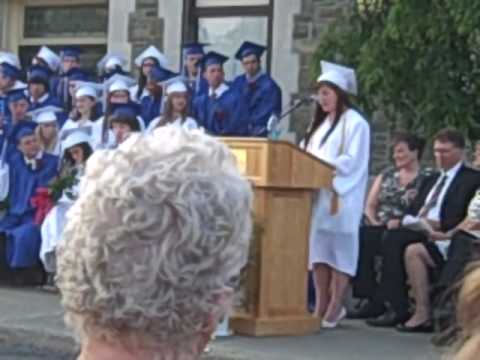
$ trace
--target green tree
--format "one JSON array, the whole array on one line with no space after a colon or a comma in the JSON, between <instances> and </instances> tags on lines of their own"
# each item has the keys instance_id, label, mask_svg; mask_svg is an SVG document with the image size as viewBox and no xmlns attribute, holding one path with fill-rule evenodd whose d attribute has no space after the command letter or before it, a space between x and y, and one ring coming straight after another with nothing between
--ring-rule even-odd
<instances>
[{"instance_id":1,"label":"green tree","mask_svg":"<svg viewBox=\"0 0 480 360\"><path fill-rule=\"evenodd\" d=\"M478 119L480 115L480 18L480 2L468 0L390 0L364 0L358 2L347 15L330 26L319 44L312 69L318 74L319 60L323 59L335 61L355 67L358 73L360 88L359 104L368 112L379 110L383 111L388 122L396 127L410 129L429 136L442 127L451 126L459 129L471 138L478 138L480 134Z\"/></svg>"}]
</instances>

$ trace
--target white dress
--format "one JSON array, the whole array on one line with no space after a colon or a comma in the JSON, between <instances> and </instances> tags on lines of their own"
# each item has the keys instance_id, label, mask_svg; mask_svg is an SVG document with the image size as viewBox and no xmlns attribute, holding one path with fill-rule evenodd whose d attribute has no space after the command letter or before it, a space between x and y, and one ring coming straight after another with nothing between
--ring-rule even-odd
<instances>
[{"instance_id":1,"label":"white dress","mask_svg":"<svg viewBox=\"0 0 480 360\"><path fill-rule=\"evenodd\" d=\"M338 271L351 276L356 275L359 246L359 228L364 206L368 177L368 171L370 147L370 129L366 120L355 110L349 109L342 115L337 126L324 145L320 147L321 140L332 124L331 120L326 119L313 135L307 147L307 151L317 157L335 166L336 172L333 182L333 187L339 198L339 209L335 215L331 215L332 192L323 188L315 193L309 243L310 244L309 261L310 267L317 263L327 264Z\"/></svg>"},{"instance_id":2,"label":"white dress","mask_svg":"<svg viewBox=\"0 0 480 360\"><path fill-rule=\"evenodd\" d=\"M197 121L191 117L187 117L183 123L182 122L181 118L178 118L174 121L168 124L168 125L172 126L181 127L187 130L198 129L199 127ZM152 133L153 131L158 125L161 119L161 117L156 117L158 118L153 119L149 125L146 132L148 133Z\"/></svg>"},{"instance_id":3,"label":"white dress","mask_svg":"<svg viewBox=\"0 0 480 360\"><path fill-rule=\"evenodd\" d=\"M76 177L77 179L77 184L72 187L70 191L72 197L68 197L64 192L55 207L53 207L45 218L41 226L41 239L42 239L39 256L47 272L52 273L56 272L56 261L55 252L56 248L62 239L62 235L66 220L66 214L78 196L80 178L84 172L80 169Z\"/></svg>"}]
</instances>

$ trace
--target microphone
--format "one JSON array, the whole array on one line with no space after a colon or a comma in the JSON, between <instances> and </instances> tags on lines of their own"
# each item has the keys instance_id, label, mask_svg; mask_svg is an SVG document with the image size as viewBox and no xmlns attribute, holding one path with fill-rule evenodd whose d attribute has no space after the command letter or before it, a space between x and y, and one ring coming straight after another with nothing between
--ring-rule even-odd
<instances>
[{"instance_id":1,"label":"microphone","mask_svg":"<svg viewBox=\"0 0 480 360\"><path fill-rule=\"evenodd\" d=\"M304 96L299 99L302 103L306 103L308 104L319 101L318 100L318 96L316 95L311 94L311 95Z\"/></svg>"}]
</instances>

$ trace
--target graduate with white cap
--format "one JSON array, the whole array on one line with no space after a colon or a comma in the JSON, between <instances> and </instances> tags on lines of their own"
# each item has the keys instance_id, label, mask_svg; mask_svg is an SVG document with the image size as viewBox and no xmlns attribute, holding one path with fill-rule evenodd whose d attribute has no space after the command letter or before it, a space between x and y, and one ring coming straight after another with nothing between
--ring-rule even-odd
<instances>
[{"instance_id":1,"label":"graduate with white cap","mask_svg":"<svg viewBox=\"0 0 480 360\"><path fill-rule=\"evenodd\" d=\"M47 66L53 73L57 73L59 70L61 62L61 57L52 50L46 46L42 46L32 60L32 65L40 65Z\"/></svg>"},{"instance_id":2,"label":"graduate with white cap","mask_svg":"<svg viewBox=\"0 0 480 360\"><path fill-rule=\"evenodd\" d=\"M316 195L313 207L310 237L309 263L314 273L316 296L316 306L314 315L323 319L322 326L326 328L336 327L339 321L346 316L344 303L350 279L356 274L359 248L359 228L363 210L367 186L370 146L370 130L368 122L351 104L348 96L357 94L357 83L354 69L324 61L321 61L322 73L317 80L318 88L316 110L313 120L301 145L308 152L316 157L333 165L336 169L333 181L333 191L322 189ZM334 194L338 194L338 202L333 198Z\"/></svg>"},{"instance_id":3,"label":"graduate with white cap","mask_svg":"<svg viewBox=\"0 0 480 360\"><path fill-rule=\"evenodd\" d=\"M29 114L37 125L35 132L37 139L42 150L46 153L57 156L60 156L60 147L59 130L57 114L63 110L59 107L50 105L46 105L29 112Z\"/></svg>"},{"instance_id":4,"label":"graduate with white cap","mask_svg":"<svg viewBox=\"0 0 480 360\"><path fill-rule=\"evenodd\" d=\"M123 75L128 75L124 68L127 64L127 59L123 55L115 53L107 53L97 64L97 68L100 79L103 81L107 80L116 74Z\"/></svg>"},{"instance_id":5,"label":"graduate with white cap","mask_svg":"<svg viewBox=\"0 0 480 360\"><path fill-rule=\"evenodd\" d=\"M132 99L140 103L142 98L151 94L149 92L146 88L147 83L147 79L151 72L154 67L168 68L168 60L164 54L154 46L152 45L146 49L135 59L134 63L139 69L138 84L130 89L131 93Z\"/></svg>"},{"instance_id":6,"label":"graduate with white cap","mask_svg":"<svg viewBox=\"0 0 480 360\"><path fill-rule=\"evenodd\" d=\"M267 47L249 41L245 41L238 50L235 56L237 60L241 62L245 71L244 74L237 76L231 86L236 90L243 105L241 121L247 124L248 128L247 136L264 137L268 135L267 126L268 121L272 115L280 116L282 108L282 93L280 88L270 75L263 71L261 65L261 58Z\"/></svg>"},{"instance_id":7,"label":"graduate with white cap","mask_svg":"<svg viewBox=\"0 0 480 360\"><path fill-rule=\"evenodd\" d=\"M166 100L164 110L162 115L154 119L150 124L147 130L150 134L155 129L161 126L169 125L182 127L188 130L197 129L198 125L195 119L189 116L189 99L190 93L188 88L183 81L176 80L166 85Z\"/></svg>"},{"instance_id":8,"label":"graduate with white cap","mask_svg":"<svg viewBox=\"0 0 480 360\"><path fill-rule=\"evenodd\" d=\"M56 263L55 250L59 243L61 243L63 230L66 222L66 214L75 201L78 197L80 188L80 182L85 170L86 162L93 152L89 135L78 128L68 136L62 143L62 167L59 175L63 178L69 177L73 178L73 184L64 190L55 207L49 212L41 226L41 235L42 241L39 254L41 260L48 275L47 280L47 286L53 286L53 276L56 271Z\"/></svg>"},{"instance_id":9,"label":"graduate with white cap","mask_svg":"<svg viewBox=\"0 0 480 360\"><path fill-rule=\"evenodd\" d=\"M99 142L101 134L95 125L101 115L99 112L97 104L101 92L103 87L102 84L81 81L77 81L75 84L75 88L74 97L75 107L71 114L70 118L66 121L61 130L60 134L60 138L62 141L71 133L80 128L84 129L92 138L92 142Z\"/></svg>"}]
</instances>

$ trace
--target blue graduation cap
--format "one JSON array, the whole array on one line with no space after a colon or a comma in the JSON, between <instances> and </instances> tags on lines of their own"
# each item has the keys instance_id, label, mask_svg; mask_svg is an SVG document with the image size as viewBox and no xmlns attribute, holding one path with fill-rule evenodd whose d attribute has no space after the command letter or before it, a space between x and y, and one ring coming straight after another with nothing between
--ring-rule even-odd
<instances>
[{"instance_id":1,"label":"blue graduation cap","mask_svg":"<svg viewBox=\"0 0 480 360\"><path fill-rule=\"evenodd\" d=\"M9 77L15 79L17 79L21 77L21 70L18 68L6 62L4 62L0 64L0 71L4 76Z\"/></svg>"},{"instance_id":2,"label":"blue graduation cap","mask_svg":"<svg viewBox=\"0 0 480 360\"><path fill-rule=\"evenodd\" d=\"M179 76L179 74L159 66L155 66L151 71L149 77L152 80L158 83L161 83L166 81L172 78Z\"/></svg>"},{"instance_id":3,"label":"blue graduation cap","mask_svg":"<svg viewBox=\"0 0 480 360\"><path fill-rule=\"evenodd\" d=\"M205 54L201 61L199 63L200 67L201 65L203 69L205 69L210 65L223 65L229 59L228 57L224 55L214 51L210 51L206 54Z\"/></svg>"},{"instance_id":4,"label":"blue graduation cap","mask_svg":"<svg viewBox=\"0 0 480 360\"><path fill-rule=\"evenodd\" d=\"M49 79L52 74L51 70L48 67L40 65L33 65L35 66L31 66L28 72L28 82L31 83L41 83L48 84L49 80Z\"/></svg>"},{"instance_id":5,"label":"blue graduation cap","mask_svg":"<svg viewBox=\"0 0 480 360\"><path fill-rule=\"evenodd\" d=\"M81 54L83 50L76 46L66 46L60 50L60 55L62 59L66 57L75 58L73 59L79 60Z\"/></svg>"},{"instance_id":6,"label":"blue graduation cap","mask_svg":"<svg viewBox=\"0 0 480 360\"><path fill-rule=\"evenodd\" d=\"M21 100L25 100L28 101L28 99L25 89L16 89L14 90L8 91L6 95L7 95L7 101L8 103L12 103L17 102Z\"/></svg>"},{"instance_id":7,"label":"blue graduation cap","mask_svg":"<svg viewBox=\"0 0 480 360\"><path fill-rule=\"evenodd\" d=\"M72 68L67 72L64 74L70 79L68 80L79 81L88 81L89 79L89 74L83 70L77 67L73 67L75 68Z\"/></svg>"},{"instance_id":8,"label":"blue graduation cap","mask_svg":"<svg viewBox=\"0 0 480 360\"><path fill-rule=\"evenodd\" d=\"M14 139L15 143L18 144L23 137L30 136L34 134L34 131L37 125L34 122L30 121L23 121L19 123L15 126L15 127L10 135L10 139Z\"/></svg>"},{"instance_id":9,"label":"blue graduation cap","mask_svg":"<svg viewBox=\"0 0 480 360\"><path fill-rule=\"evenodd\" d=\"M208 43L194 42L186 42L188 43L184 43L182 47L184 56L191 55L199 54L203 55L205 54L204 49L204 47L209 45Z\"/></svg>"},{"instance_id":10,"label":"blue graduation cap","mask_svg":"<svg viewBox=\"0 0 480 360\"><path fill-rule=\"evenodd\" d=\"M245 41L240 47L236 53L235 58L241 61L243 58L252 55L256 55L256 56L259 60L267 48L266 47L249 41Z\"/></svg>"},{"instance_id":11,"label":"blue graduation cap","mask_svg":"<svg viewBox=\"0 0 480 360\"><path fill-rule=\"evenodd\" d=\"M112 116L117 117L124 117L135 118L140 115L141 109L140 105L138 103L130 101L131 102L120 104L112 104Z\"/></svg>"}]
</instances>

